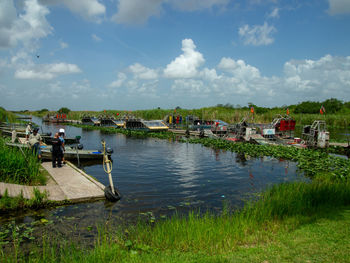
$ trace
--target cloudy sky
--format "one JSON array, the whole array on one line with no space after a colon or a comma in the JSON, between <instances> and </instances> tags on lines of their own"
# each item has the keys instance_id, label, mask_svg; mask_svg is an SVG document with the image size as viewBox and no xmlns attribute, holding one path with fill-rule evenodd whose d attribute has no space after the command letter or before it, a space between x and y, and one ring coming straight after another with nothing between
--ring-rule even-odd
<instances>
[{"instance_id":1,"label":"cloudy sky","mask_svg":"<svg viewBox=\"0 0 350 263\"><path fill-rule=\"evenodd\" d=\"M322 100L333 97L346 101L350 101L350 0L145 0L0 0L0 106L10 110L26 109L35 110L45 108L56 110L61 107L67 107L73 110L133 109L170 108L178 106L185 108L196 108L228 103L245 106L249 101L261 106L277 106L293 104L307 100Z\"/></svg>"}]
</instances>

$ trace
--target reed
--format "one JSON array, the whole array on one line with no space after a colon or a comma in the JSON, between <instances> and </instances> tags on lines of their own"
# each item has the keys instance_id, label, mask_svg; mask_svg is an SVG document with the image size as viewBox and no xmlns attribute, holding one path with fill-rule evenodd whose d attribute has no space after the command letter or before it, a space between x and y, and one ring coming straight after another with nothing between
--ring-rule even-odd
<instances>
[{"instance_id":1,"label":"reed","mask_svg":"<svg viewBox=\"0 0 350 263\"><path fill-rule=\"evenodd\" d=\"M277 243L284 248L279 248L277 254L290 250L284 246L295 240L294 236L288 237L293 232L297 230L299 239L310 232L300 231L306 223L313 226L312 239L294 246L302 246L301 251L302 255L307 255L311 245L317 247L317 254L322 253L322 261L332 262L334 256L341 254L339 262L346 262L346 253L340 252L347 247L349 240L346 227L350 214L345 219L339 218L335 221L331 216L337 213L344 207L350 207L350 182L321 180L317 179L310 183L287 183L274 186L264 192L258 200L251 200L242 210L232 210L226 206L220 215L215 215L209 212L201 211L194 211L185 216L177 214L168 219L151 222L140 221L135 225L130 225L127 229L102 227L94 248L86 250L73 243L66 243L62 245L43 244L40 249L34 250L26 259L30 262L52 262L61 261L66 262L69 257L69 262L178 262L219 262L223 259L232 258L228 261L263 262L261 258L251 261L252 254L262 249L262 255L272 257L277 256L268 248ZM332 249L333 253L329 254L329 243L324 250L323 239L330 240L333 236L338 245ZM18 258L8 257L0 253L0 258L9 260L3 262L14 262ZM322 240L315 240L316 233L326 233L321 236ZM246 251L245 255L248 259L240 259L242 249ZM320 225L317 221L323 218L331 218ZM333 229L339 223L341 227ZM25 259L24 254L18 257ZM255 248L252 252L248 248Z\"/></svg>"},{"instance_id":2,"label":"reed","mask_svg":"<svg viewBox=\"0 0 350 263\"><path fill-rule=\"evenodd\" d=\"M32 185L44 185L46 182L46 178L40 171L40 163L37 158L37 157L33 155L31 149L24 149L21 151L16 148L7 146L4 139L0 138L0 181L10 183Z\"/></svg>"},{"instance_id":3,"label":"reed","mask_svg":"<svg viewBox=\"0 0 350 263\"><path fill-rule=\"evenodd\" d=\"M14 122L16 121L16 117L15 114L12 113L5 110L4 108L0 107L0 122Z\"/></svg>"}]
</instances>

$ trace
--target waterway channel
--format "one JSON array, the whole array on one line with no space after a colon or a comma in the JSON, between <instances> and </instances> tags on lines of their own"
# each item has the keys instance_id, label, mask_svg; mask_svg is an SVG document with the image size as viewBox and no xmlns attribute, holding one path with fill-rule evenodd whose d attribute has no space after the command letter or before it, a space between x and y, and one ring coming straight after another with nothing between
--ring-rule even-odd
<instances>
[{"instance_id":1,"label":"waterway channel","mask_svg":"<svg viewBox=\"0 0 350 263\"><path fill-rule=\"evenodd\" d=\"M40 131L56 133L59 128L64 128L68 137L81 136L81 141L85 149L102 149L101 140L105 140L108 146L114 150L112 155L113 165L112 173L115 184L122 195L122 199L116 203L102 201L70 205L33 211L19 212L4 215L0 215L0 232L10 225L35 226L32 235L40 236L44 233L52 233L56 236L62 236L89 242L96 236L96 229L98 225L109 223L114 224L135 222L139 218L147 220L161 220L172 215L175 211L180 214L185 214L192 210L198 210L205 211L209 209L215 213L220 213L226 201L232 208L241 207L247 199L252 198L270 185L289 181L306 180L293 162L266 157L262 158L251 158L247 156L221 150L214 150L200 145L152 138L138 139L119 134L104 134L97 130L86 130L70 126L41 123L41 119L33 117L33 121L42 127ZM108 186L108 178L102 167L102 163L89 164L83 163L83 169L102 183Z\"/></svg>"}]
</instances>

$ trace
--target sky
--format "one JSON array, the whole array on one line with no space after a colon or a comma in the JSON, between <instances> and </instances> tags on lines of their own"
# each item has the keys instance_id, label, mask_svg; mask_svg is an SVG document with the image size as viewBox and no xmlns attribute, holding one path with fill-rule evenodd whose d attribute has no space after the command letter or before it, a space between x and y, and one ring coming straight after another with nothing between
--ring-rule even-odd
<instances>
[{"instance_id":1,"label":"sky","mask_svg":"<svg viewBox=\"0 0 350 263\"><path fill-rule=\"evenodd\" d=\"M245 106L249 103L267 107L289 105L308 100L319 102L333 97L343 101L350 101L350 0L145 0L0 0L0 106L10 110L39 110L45 108L53 111L65 106L72 110L99 110L110 109L129 110L163 108L168 109L178 107L190 109L225 104Z\"/></svg>"}]
</instances>

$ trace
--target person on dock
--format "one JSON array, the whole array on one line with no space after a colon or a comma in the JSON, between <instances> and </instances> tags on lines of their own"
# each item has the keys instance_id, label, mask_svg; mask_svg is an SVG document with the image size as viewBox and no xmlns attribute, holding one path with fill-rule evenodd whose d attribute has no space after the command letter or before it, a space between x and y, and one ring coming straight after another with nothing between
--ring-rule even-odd
<instances>
[{"instance_id":1,"label":"person on dock","mask_svg":"<svg viewBox=\"0 0 350 263\"><path fill-rule=\"evenodd\" d=\"M62 158L62 152L61 148L62 146L62 142L60 138L59 133L56 133L53 140L52 141L52 167L55 168L56 166L56 160L57 162L57 166L58 168L62 167L62 162L61 164Z\"/></svg>"},{"instance_id":2,"label":"person on dock","mask_svg":"<svg viewBox=\"0 0 350 263\"><path fill-rule=\"evenodd\" d=\"M39 156L38 157L40 160L41 158L41 151L40 146L42 143L42 139L39 133L38 132L39 128L34 128L33 133L29 135L29 137L28 142L31 147L34 154Z\"/></svg>"},{"instance_id":3,"label":"person on dock","mask_svg":"<svg viewBox=\"0 0 350 263\"><path fill-rule=\"evenodd\" d=\"M32 132L32 124L33 123L29 122L26 128L25 132L26 136L26 140L28 141L29 137Z\"/></svg>"},{"instance_id":4,"label":"person on dock","mask_svg":"<svg viewBox=\"0 0 350 263\"><path fill-rule=\"evenodd\" d=\"M64 165L66 163L64 157L65 148L64 145L65 147L65 142L64 138L65 134L65 131L62 127L59 131L59 138L61 141L61 149L62 161Z\"/></svg>"}]
</instances>

